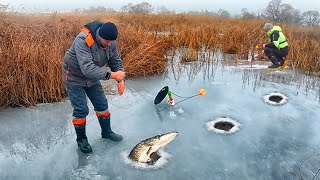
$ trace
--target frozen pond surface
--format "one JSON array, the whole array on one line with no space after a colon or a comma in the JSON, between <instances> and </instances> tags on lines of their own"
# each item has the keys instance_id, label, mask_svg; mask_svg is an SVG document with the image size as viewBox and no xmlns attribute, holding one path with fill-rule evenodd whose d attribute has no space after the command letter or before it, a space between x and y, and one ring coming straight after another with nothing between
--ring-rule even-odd
<instances>
[{"instance_id":1,"label":"frozen pond surface","mask_svg":"<svg viewBox=\"0 0 320 180\"><path fill-rule=\"evenodd\" d=\"M71 107L68 101L52 104L45 104L30 108L23 108L5 109L0 111L0 179L22 179L26 180L45 179L110 179L114 180L151 179L159 180L168 179L204 179L231 180L248 179L270 180L279 179L299 179L301 173L304 179L311 179L320 167L320 157L316 156L306 160L300 168L301 163L308 157L320 152L319 78L300 75L289 70L273 72L263 69L268 65L263 62L254 62L252 69L246 60L237 65L218 62L204 63L187 63L180 65L170 64L165 74L161 76L147 78L128 80L126 92L123 96L107 95L109 102L113 129L124 136L124 141L116 143L100 138L100 128L91 105L87 123L87 135L94 152L86 156L77 150L76 137L71 120ZM155 166L151 168L130 163L126 157L132 148L142 140L169 131L178 131L178 136L161 151L163 156ZM155 96L163 86L168 86L172 92L182 96L190 96L198 93L199 89L203 88L207 91L205 96L193 98L168 108L165 101L156 106L153 103ZM211 120L229 117L241 125L235 133L229 134L221 134L209 131L206 124ZM264 102L264 96L275 92L283 93L287 98L287 102L280 106L274 106ZM176 101L182 100L174 96Z\"/></svg>"}]
</instances>

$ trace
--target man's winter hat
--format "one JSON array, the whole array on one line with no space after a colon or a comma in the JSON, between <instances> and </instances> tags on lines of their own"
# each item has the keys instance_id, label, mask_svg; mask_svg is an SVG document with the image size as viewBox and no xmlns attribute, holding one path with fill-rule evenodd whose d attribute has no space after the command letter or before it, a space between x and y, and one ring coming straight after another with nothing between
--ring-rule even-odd
<instances>
[{"instance_id":1,"label":"man's winter hat","mask_svg":"<svg viewBox=\"0 0 320 180\"><path fill-rule=\"evenodd\" d=\"M111 22L108 22L104 24L100 27L99 32L98 36L99 35L102 38L106 40L116 40L118 35L118 31L116 26L115 24Z\"/></svg>"},{"instance_id":2,"label":"man's winter hat","mask_svg":"<svg viewBox=\"0 0 320 180\"><path fill-rule=\"evenodd\" d=\"M267 23L265 24L263 29L265 30L269 30L273 28L273 25L271 23Z\"/></svg>"}]
</instances>

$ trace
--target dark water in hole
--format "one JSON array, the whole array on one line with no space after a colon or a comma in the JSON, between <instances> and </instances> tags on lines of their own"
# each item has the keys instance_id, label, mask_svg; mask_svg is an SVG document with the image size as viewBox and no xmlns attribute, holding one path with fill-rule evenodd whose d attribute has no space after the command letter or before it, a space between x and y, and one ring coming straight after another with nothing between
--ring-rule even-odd
<instances>
[{"instance_id":1,"label":"dark water in hole","mask_svg":"<svg viewBox=\"0 0 320 180\"><path fill-rule=\"evenodd\" d=\"M281 101L283 98L281 96L273 95L269 97L269 100L277 103L281 102Z\"/></svg>"},{"instance_id":2,"label":"dark water in hole","mask_svg":"<svg viewBox=\"0 0 320 180\"><path fill-rule=\"evenodd\" d=\"M222 122L218 122L214 124L214 127L221 130L228 131L233 127L235 126L233 124L229 122L225 122L221 121Z\"/></svg>"}]
</instances>

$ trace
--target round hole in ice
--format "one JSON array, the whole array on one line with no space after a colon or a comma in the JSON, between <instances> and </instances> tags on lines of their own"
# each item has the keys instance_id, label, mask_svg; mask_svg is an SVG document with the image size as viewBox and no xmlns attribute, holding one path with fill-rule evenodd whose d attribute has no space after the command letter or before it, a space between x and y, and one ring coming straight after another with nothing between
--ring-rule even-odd
<instances>
[{"instance_id":1,"label":"round hole in ice","mask_svg":"<svg viewBox=\"0 0 320 180\"><path fill-rule=\"evenodd\" d=\"M284 99L280 96L276 95L273 95L269 97L269 100L277 103L281 102L282 99Z\"/></svg>"},{"instance_id":2,"label":"round hole in ice","mask_svg":"<svg viewBox=\"0 0 320 180\"><path fill-rule=\"evenodd\" d=\"M268 94L264 96L264 100L267 104L274 105L282 105L286 103L288 98L283 94L279 92L274 92L269 94Z\"/></svg>"},{"instance_id":3,"label":"round hole in ice","mask_svg":"<svg viewBox=\"0 0 320 180\"><path fill-rule=\"evenodd\" d=\"M164 151L164 149L159 149L158 152L160 157L152 164L143 163L137 162L135 162L128 158L128 151L124 151L120 154L124 163L128 165L138 169L149 170L159 169L164 167L168 162L171 156L172 155Z\"/></svg>"},{"instance_id":4,"label":"round hole in ice","mask_svg":"<svg viewBox=\"0 0 320 180\"><path fill-rule=\"evenodd\" d=\"M236 121L230 118L226 117L220 117L215 120L207 122L206 125L208 130L219 134L230 134L234 133L239 130L241 125Z\"/></svg>"},{"instance_id":5,"label":"round hole in ice","mask_svg":"<svg viewBox=\"0 0 320 180\"><path fill-rule=\"evenodd\" d=\"M216 122L214 125L215 128L226 131L230 131L231 128L235 126L234 125L232 122L220 121L221 122Z\"/></svg>"}]
</instances>

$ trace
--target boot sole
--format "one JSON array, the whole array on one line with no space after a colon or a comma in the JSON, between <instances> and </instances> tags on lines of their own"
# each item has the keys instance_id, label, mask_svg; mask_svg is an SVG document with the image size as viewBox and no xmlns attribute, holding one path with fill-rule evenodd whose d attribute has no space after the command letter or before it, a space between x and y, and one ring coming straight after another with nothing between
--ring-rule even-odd
<instances>
[{"instance_id":1,"label":"boot sole","mask_svg":"<svg viewBox=\"0 0 320 180\"><path fill-rule=\"evenodd\" d=\"M81 150L81 148L79 148L82 153L91 153L93 151L91 150Z\"/></svg>"},{"instance_id":2,"label":"boot sole","mask_svg":"<svg viewBox=\"0 0 320 180\"><path fill-rule=\"evenodd\" d=\"M119 142L123 140L123 138L122 138L118 140L113 139L108 137L101 137L104 139L108 139L114 142Z\"/></svg>"},{"instance_id":3,"label":"boot sole","mask_svg":"<svg viewBox=\"0 0 320 180\"><path fill-rule=\"evenodd\" d=\"M281 70L285 68L287 66L288 62L286 61L284 61L283 65L276 68L266 68L269 70Z\"/></svg>"},{"instance_id":4,"label":"boot sole","mask_svg":"<svg viewBox=\"0 0 320 180\"><path fill-rule=\"evenodd\" d=\"M285 60L282 66L281 67L280 65L281 69L283 69L287 66L288 62Z\"/></svg>"},{"instance_id":5,"label":"boot sole","mask_svg":"<svg viewBox=\"0 0 320 180\"><path fill-rule=\"evenodd\" d=\"M281 66L280 67L274 68L266 68L269 70L278 70L282 69Z\"/></svg>"},{"instance_id":6,"label":"boot sole","mask_svg":"<svg viewBox=\"0 0 320 180\"><path fill-rule=\"evenodd\" d=\"M90 145L89 144L90 149L85 148L85 149L80 147L82 146L78 143L77 142L78 147L82 153L91 153L92 151L92 149Z\"/></svg>"},{"instance_id":7,"label":"boot sole","mask_svg":"<svg viewBox=\"0 0 320 180\"><path fill-rule=\"evenodd\" d=\"M78 146L81 152L84 153L91 153L92 151L92 149L90 149L86 150L82 149Z\"/></svg>"}]
</instances>

